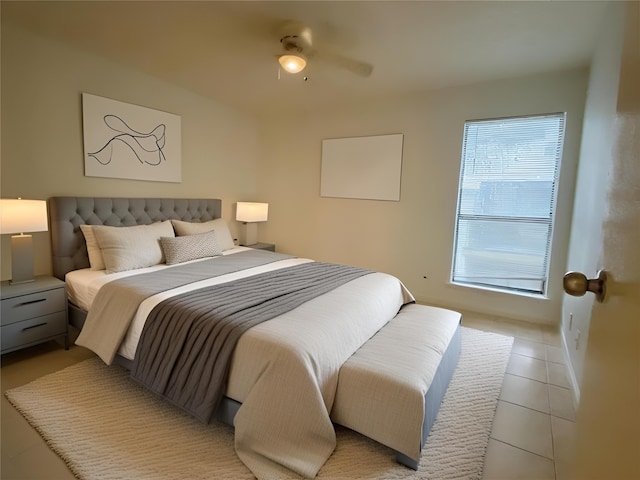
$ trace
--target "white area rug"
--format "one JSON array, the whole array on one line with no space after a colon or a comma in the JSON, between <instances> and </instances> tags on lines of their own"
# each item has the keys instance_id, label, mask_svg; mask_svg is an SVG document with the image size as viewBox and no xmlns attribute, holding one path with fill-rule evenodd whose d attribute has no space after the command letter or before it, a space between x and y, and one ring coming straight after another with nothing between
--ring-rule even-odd
<instances>
[{"instance_id":1,"label":"white area rug","mask_svg":"<svg viewBox=\"0 0 640 480\"><path fill-rule=\"evenodd\" d=\"M68 465L77 477L88 480L117 479L157 480L194 479L250 479L255 478L235 455L232 428L220 423L204 425L146 391L129 379L125 370L118 367L107 367L96 359L90 359L7 392L8 398ZM391 450L347 429L337 428L337 448L317 477L323 479L410 479L414 480L481 479L485 453L513 338L462 327L462 355L422 455L420 470L414 471L396 463Z\"/></svg>"}]
</instances>

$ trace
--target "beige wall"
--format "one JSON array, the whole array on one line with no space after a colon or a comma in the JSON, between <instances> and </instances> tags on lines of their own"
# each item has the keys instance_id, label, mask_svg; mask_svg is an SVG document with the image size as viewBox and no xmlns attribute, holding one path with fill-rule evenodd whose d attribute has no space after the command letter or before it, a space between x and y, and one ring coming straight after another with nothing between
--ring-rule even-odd
<instances>
[{"instance_id":1,"label":"beige wall","mask_svg":"<svg viewBox=\"0 0 640 480\"><path fill-rule=\"evenodd\" d=\"M561 278L564 271L573 193L573 183L577 161L584 100L588 75L585 69L467 87L453 88L356 106L346 106L340 111L305 113L264 120L260 128L264 157L259 166L260 182L260 200L270 202L269 222L260 226L260 239L277 244L280 251L327 261L355 264L397 275L422 302L546 323L560 323ZM466 119L568 111L566 137L560 184L549 299L512 295L452 285L449 282L463 125ZM402 169L401 202L391 202L320 197L321 139L390 133L404 133L404 151Z\"/></svg>"},{"instance_id":2,"label":"beige wall","mask_svg":"<svg viewBox=\"0 0 640 480\"><path fill-rule=\"evenodd\" d=\"M236 200L269 201L270 221L260 225L259 239L276 243L279 251L325 260L365 266L398 275L422 302L547 323L559 323L561 290L559 281L564 269L583 107L588 73L581 70L391 98L364 105L345 105L343 109L325 112L318 111L254 119L214 101L196 95L135 70L83 52L77 48L38 37L10 25L2 25L2 197L47 198L54 195L222 197L225 215L234 233L233 208ZM466 119L494 117L567 110L568 118L549 299L516 296L450 285L449 276L463 124ZM86 92L177 114L182 116L183 180L180 184L90 178L84 177L80 92ZM319 198L321 139L403 132L404 144L401 202L391 202ZM37 274L50 272L48 234L35 234ZM10 278L6 235L2 240L2 279Z\"/></svg>"},{"instance_id":3,"label":"beige wall","mask_svg":"<svg viewBox=\"0 0 640 480\"><path fill-rule=\"evenodd\" d=\"M153 196L203 198L218 197L223 199L223 217L231 220L234 201L252 196L256 188L256 167L259 152L255 120L228 107L134 70L98 57L85 54L79 49L42 38L12 26L2 24L2 133L1 196L43 199L56 195L87 196ZM173 113L182 116L182 183L150 182L84 177L81 102L81 92L89 93ZM51 269L48 233L35 233L34 238L36 253L36 274L49 273ZM7 234L2 237L2 279L10 278L9 241ZM231 228L235 230L237 222L229 221Z\"/></svg>"}]
</instances>

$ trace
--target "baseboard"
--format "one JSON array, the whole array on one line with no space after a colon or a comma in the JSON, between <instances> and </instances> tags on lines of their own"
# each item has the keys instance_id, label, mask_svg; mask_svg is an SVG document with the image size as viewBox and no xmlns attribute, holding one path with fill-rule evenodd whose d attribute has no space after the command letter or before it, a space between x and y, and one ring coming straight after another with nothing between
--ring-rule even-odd
<instances>
[{"instance_id":1,"label":"baseboard","mask_svg":"<svg viewBox=\"0 0 640 480\"><path fill-rule=\"evenodd\" d=\"M566 367L568 379L571 386L572 397L574 409L576 412L578 409L580 398L580 390L578 382L570 359L568 345L564 330L560 329L562 343L562 347L564 359Z\"/></svg>"}]
</instances>

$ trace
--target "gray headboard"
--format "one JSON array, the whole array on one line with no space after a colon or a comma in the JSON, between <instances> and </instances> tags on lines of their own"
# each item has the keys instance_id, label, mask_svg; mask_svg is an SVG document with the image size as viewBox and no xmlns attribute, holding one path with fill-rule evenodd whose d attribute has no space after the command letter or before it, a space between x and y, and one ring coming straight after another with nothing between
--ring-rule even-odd
<instances>
[{"instance_id":1,"label":"gray headboard","mask_svg":"<svg viewBox=\"0 0 640 480\"><path fill-rule=\"evenodd\" d=\"M221 217L221 199L137 198L76 197L53 197L48 200L53 261L53 274L63 281L66 273L73 270L90 267L85 240L79 226L83 224L118 226L127 226L142 225L172 219L194 222L203 222Z\"/></svg>"}]
</instances>

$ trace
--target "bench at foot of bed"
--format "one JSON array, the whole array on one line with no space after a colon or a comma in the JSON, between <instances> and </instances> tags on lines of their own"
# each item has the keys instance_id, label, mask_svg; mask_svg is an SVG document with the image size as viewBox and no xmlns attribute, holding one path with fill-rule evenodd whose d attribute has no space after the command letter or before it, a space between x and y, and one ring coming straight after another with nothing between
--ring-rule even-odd
<instances>
[{"instance_id":1,"label":"bench at foot of bed","mask_svg":"<svg viewBox=\"0 0 640 480\"><path fill-rule=\"evenodd\" d=\"M358 350L341 368L331 417L334 422L356 431L395 450L397 461L417 471L421 451L434 421L450 380L456 367L460 352L460 313L440 308L412 304L406 306L384 327Z\"/></svg>"}]
</instances>

